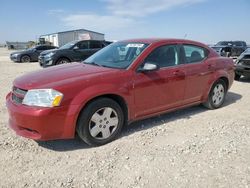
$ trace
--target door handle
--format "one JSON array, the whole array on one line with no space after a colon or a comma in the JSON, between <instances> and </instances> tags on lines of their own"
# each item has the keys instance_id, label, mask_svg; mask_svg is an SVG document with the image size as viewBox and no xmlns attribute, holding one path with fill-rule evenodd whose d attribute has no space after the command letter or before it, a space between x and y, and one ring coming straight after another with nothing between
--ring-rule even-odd
<instances>
[{"instance_id":1,"label":"door handle","mask_svg":"<svg viewBox=\"0 0 250 188\"><path fill-rule=\"evenodd\" d=\"M185 73L183 71L177 70L173 72L173 75L176 76L185 76Z\"/></svg>"},{"instance_id":2,"label":"door handle","mask_svg":"<svg viewBox=\"0 0 250 188\"><path fill-rule=\"evenodd\" d=\"M210 64L209 63L208 68L210 70L212 70L216 67L214 65Z\"/></svg>"}]
</instances>

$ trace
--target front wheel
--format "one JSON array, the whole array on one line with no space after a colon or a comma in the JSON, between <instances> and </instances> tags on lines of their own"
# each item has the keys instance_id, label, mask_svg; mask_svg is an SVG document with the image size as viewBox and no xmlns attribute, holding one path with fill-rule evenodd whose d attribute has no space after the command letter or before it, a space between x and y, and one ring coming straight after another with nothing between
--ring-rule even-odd
<instances>
[{"instance_id":1,"label":"front wheel","mask_svg":"<svg viewBox=\"0 0 250 188\"><path fill-rule=\"evenodd\" d=\"M70 60L66 58L60 58L56 63L56 65L65 64L70 63Z\"/></svg>"},{"instance_id":2,"label":"front wheel","mask_svg":"<svg viewBox=\"0 0 250 188\"><path fill-rule=\"evenodd\" d=\"M115 139L119 134L124 124L124 115L120 105L113 100L108 98L99 98L90 103L81 113L77 123L77 132L80 138L85 142L90 145L96 146L105 144Z\"/></svg>"},{"instance_id":3,"label":"front wheel","mask_svg":"<svg viewBox=\"0 0 250 188\"><path fill-rule=\"evenodd\" d=\"M203 105L208 108L211 109L216 109L222 106L225 100L225 98L227 90L226 85L224 81L220 79L221 80L216 81L213 85L211 89L207 100Z\"/></svg>"},{"instance_id":4,"label":"front wheel","mask_svg":"<svg viewBox=\"0 0 250 188\"><path fill-rule=\"evenodd\" d=\"M30 62L31 62L31 60L30 56L26 55L23 55L21 58L21 62L25 63Z\"/></svg>"}]
</instances>

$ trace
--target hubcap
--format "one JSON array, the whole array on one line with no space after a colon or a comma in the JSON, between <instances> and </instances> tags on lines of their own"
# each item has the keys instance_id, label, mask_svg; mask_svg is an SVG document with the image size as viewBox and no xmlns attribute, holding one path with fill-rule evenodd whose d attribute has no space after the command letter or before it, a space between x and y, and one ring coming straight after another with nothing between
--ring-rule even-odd
<instances>
[{"instance_id":1,"label":"hubcap","mask_svg":"<svg viewBox=\"0 0 250 188\"><path fill-rule=\"evenodd\" d=\"M213 94L212 99L214 104L216 105L220 105L223 100L225 93L225 92L224 88L222 84L217 84L214 89L213 92Z\"/></svg>"},{"instance_id":2,"label":"hubcap","mask_svg":"<svg viewBox=\"0 0 250 188\"><path fill-rule=\"evenodd\" d=\"M60 60L58 64L66 64L70 62L66 60L61 60L61 62Z\"/></svg>"},{"instance_id":3,"label":"hubcap","mask_svg":"<svg viewBox=\"0 0 250 188\"><path fill-rule=\"evenodd\" d=\"M30 60L31 59L27 56L23 56L25 57L22 57L22 62L29 62Z\"/></svg>"},{"instance_id":4,"label":"hubcap","mask_svg":"<svg viewBox=\"0 0 250 188\"><path fill-rule=\"evenodd\" d=\"M114 132L117 128L118 124L118 116L116 112L113 108L107 107L103 108L102 108L96 111L92 116L89 123L89 129L91 136L95 138L100 140L109 138Z\"/></svg>"}]
</instances>

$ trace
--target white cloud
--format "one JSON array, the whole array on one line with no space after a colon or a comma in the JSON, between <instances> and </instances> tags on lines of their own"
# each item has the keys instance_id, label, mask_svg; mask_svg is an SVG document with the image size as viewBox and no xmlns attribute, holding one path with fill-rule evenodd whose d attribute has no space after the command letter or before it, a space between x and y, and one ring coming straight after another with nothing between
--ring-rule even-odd
<instances>
[{"instance_id":1,"label":"white cloud","mask_svg":"<svg viewBox=\"0 0 250 188\"><path fill-rule=\"evenodd\" d=\"M181 6L185 6L204 1L206 0L159 0L155 1L151 0L98 0L105 2L107 11L106 14L91 13L87 12L83 13L78 13L66 15L61 18L65 26L71 28L69 29L76 28L84 28L101 32L112 33L118 33L119 34L119 30L124 29L120 33L121 34L125 32L129 32L134 29L137 30L143 27L147 21L141 18L159 12L164 11Z\"/></svg>"},{"instance_id":2,"label":"white cloud","mask_svg":"<svg viewBox=\"0 0 250 188\"><path fill-rule=\"evenodd\" d=\"M108 9L115 15L122 16L141 17L146 16L150 14L156 13L161 11L168 10L172 8L180 6L184 6L205 1L203 0L156 0L158 1L150 0L102 0L105 1L108 5Z\"/></svg>"},{"instance_id":3,"label":"white cloud","mask_svg":"<svg viewBox=\"0 0 250 188\"><path fill-rule=\"evenodd\" d=\"M66 26L68 26L72 28L85 28L93 30L102 31L113 30L122 28L134 25L136 23L135 22L132 18L116 17L118 16L104 15L93 14L87 13L89 14L73 14L69 15L62 19Z\"/></svg>"}]
</instances>

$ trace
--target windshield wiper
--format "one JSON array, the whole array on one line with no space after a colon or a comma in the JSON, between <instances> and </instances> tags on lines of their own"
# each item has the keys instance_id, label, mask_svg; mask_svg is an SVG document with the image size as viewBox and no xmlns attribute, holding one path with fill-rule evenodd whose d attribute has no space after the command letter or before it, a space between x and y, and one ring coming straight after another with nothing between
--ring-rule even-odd
<instances>
[{"instance_id":1,"label":"windshield wiper","mask_svg":"<svg viewBox=\"0 0 250 188\"><path fill-rule=\"evenodd\" d=\"M95 62L84 62L85 64L89 64L97 66L103 67L103 66Z\"/></svg>"}]
</instances>

